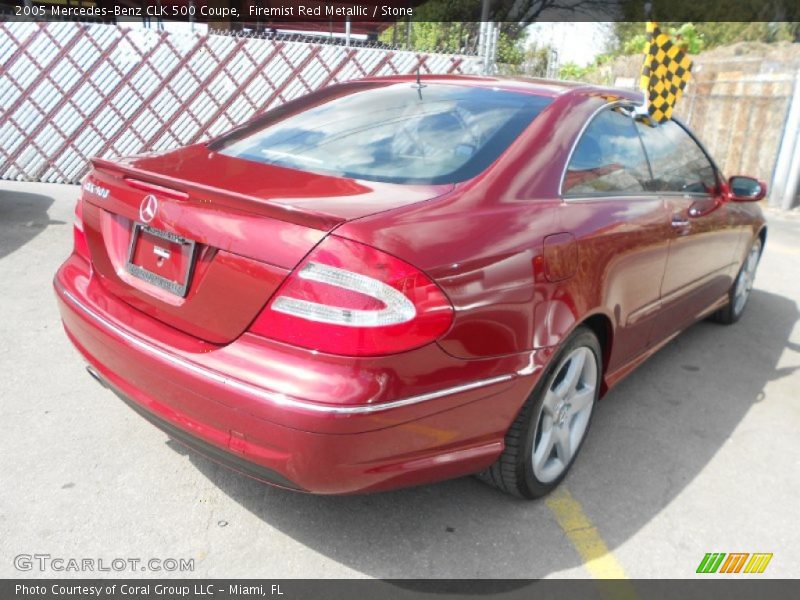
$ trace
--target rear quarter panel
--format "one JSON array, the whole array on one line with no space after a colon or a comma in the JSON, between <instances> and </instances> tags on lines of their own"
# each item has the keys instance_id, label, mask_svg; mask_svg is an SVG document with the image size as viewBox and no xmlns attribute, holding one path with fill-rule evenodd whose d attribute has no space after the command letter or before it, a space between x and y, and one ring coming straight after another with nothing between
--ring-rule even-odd
<instances>
[{"instance_id":1,"label":"rear quarter panel","mask_svg":"<svg viewBox=\"0 0 800 600\"><path fill-rule=\"evenodd\" d=\"M337 229L337 234L369 244L395 255L422 269L440 285L455 307L453 327L440 341L441 346L455 357L468 358L506 355L555 344L597 303L597 298L584 297L584 288L569 281L548 281L543 256L544 237L564 231L558 220L562 202L558 195L561 174L574 139L579 133L585 120L606 99L566 93L555 99L489 169L473 180L460 184L445 197L348 222Z\"/></svg>"}]
</instances>

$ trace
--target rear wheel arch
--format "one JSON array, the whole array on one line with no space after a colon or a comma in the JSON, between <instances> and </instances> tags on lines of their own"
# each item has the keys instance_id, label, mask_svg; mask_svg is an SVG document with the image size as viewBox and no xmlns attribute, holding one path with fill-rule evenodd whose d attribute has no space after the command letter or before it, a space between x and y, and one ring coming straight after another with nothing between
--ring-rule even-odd
<instances>
[{"instance_id":1,"label":"rear wheel arch","mask_svg":"<svg viewBox=\"0 0 800 600\"><path fill-rule=\"evenodd\" d=\"M597 338L601 348L602 354L601 359L602 367L600 396L602 397L606 392L608 388L606 384L605 378L613 344L614 336L614 330L612 318L598 307L595 312L584 316L580 320L574 319L571 325L564 334L560 335L554 346L559 347L571 336L573 332L582 326L587 327ZM571 318L573 313L569 313Z\"/></svg>"},{"instance_id":2,"label":"rear wheel arch","mask_svg":"<svg viewBox=\"0 0 800 600\"><path fill-rule=\"evenodd\" d=\"M763 225L758 232L756 236L760 238L762 245L761 252L763 255L763 251L765 247L767 238L767 226Z\"/></svg>"},{"instance_id":3,"label":"rear wheel arch","mask_svg":"<svg viewBox=\"0 0 800 600\"><path fill-rule=\"evenodd\" d=\"M602 351L601 364L602 368L601 379L601 388L600 393L601 397L605 394L608 388L605 379L614 337L613 325L611 320L605 313L596 313L587 317L576 325L576 328L582 325L588 327L596 336L599 342Z\"/></svg>"},{"instance_id":4,"label":"rear wheel arch","mask_svg":"<svg viewBox=\"0 0 800 600\"><path fill-rule=\"evenodd\" d=\"M592 409L602 386L602 372L592 366L602 362L603 351L593 330L585 320L572 329L560 342L551 360L505 433L503 450L495 462L484 471L475 475L479 479L509 494L528 499L541 497L556 487L567 474L582 445L591 421ZM551 440L553 435L560 434L563 441L564 431L568 431L566 447L570 449L565 453L557 452L562 464L560 470L546 477L536 470L547 467L542 461L553 462L548 458L555 450ZM573 374L572 363L573 357L588 350L597 360L579 359L577 370ZM577 384L586 376L594 382L584 391ZM543 415L545 403L550 407L550 432L546 429L548 421ZM572 429L576 423L581 427L575 434ZM576 413L569 413L572 405L576 405ZM591 399L587 401L586 392L591 393ZM555 386L563 388L560 393ZM547 432L551 437L543 437ZM570 385L571 378L576 382ZM578 420L583 417L582 425ZM582 401L575 403L582 396Z\"/></svg>"}]
</instances>

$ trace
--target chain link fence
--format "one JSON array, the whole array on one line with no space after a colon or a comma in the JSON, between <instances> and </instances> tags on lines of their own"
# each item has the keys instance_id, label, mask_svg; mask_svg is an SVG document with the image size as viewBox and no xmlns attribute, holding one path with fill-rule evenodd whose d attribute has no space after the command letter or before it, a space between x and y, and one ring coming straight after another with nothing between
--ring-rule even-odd
<instances>
[{"instance_id":1,"label":"chain link fence","mask_svg":"<svg viewBox=\"0 0 800 600\"><path fill-rule=\"evenodd\" d=\"M46 23L0 22L0 178L76 184L87 170L90 157L128 155L194 143L234 127L252 117L292 99L337 82L373 76L421 73L452 74L477 74L482 69L481 59L471 56L393 50L376 46L352 46L303 42L305 36L220 35L135 29L104 24L61 22Z\"/></svg>"}]
</instances>

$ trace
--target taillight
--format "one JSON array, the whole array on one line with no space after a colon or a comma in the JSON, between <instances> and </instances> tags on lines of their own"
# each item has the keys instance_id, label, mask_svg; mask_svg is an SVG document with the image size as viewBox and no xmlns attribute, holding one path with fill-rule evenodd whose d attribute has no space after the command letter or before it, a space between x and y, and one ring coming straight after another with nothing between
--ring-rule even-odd
<instances>
[{"instance_id":1,"label":"taillight","mask_svg":"<svg viewBox=\"0 0 800 600\"><path fill-rule=\"evenodd\" d=\"M75 213L73 229L74 247L74 251L88 261L90 260L90 255L86 238L83 225L83 200L79 196L75 209Z\"/></svg>"},{"instance_id":2,"label":"taillight","mask_svg":"<svg viewBox=\"0 0 800 600\"><path fill-rule=\"evenodd\" d=\"M439 287L423 273L406 262L366 245L330 235L292 272L251 327L251 331L265 337L328 353L353 356L384 355L408 350L431 342L443 334L451 325L453 308Z\"/></svg>"}]
</instances>

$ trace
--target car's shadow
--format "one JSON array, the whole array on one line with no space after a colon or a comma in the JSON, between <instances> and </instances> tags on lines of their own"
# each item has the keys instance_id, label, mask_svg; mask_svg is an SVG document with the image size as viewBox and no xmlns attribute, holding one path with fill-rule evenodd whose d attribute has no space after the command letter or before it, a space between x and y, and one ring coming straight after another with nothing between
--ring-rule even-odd
<instances>
[{"instance_id":1,"label":"car's shadow","mask_svg":"<svg viewBox=\"0 0 800 600\"><path fill-rule=\"evenodd\" d=\"M20 192L9 190L0 190L0 259L25 245L50 225L65 223L61 221L52 221L48 216L48 210L53 203L53 198L45 195Z\"/></svg>"},{"instance_id":2,"label":"car's shadow","mask_svg":"<svg viewBox=\"0 0 800 600\"><path fill-rule=\"evenodd\" d=\"M623 543L665 508L698 475L720 449L754 403L762 401L766 382L790 375L791 369L775 367L799 314L794 301L754 289L747 312L738 324L729 328L708 322L698 323L658 353L608 395L599 406L589 439L566 484L601 529L606 542L613 549ZM539 577L581 564L577 554L569 549L544 502L525 502L508 497L470 478L388 493L348 497L319 497L277 490L231 472L200 456L189 454L196 467L229 496L268 524L318 553L366 575L382 578L403 577Z\"/></svg>"}]
</instances>

